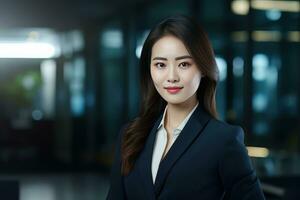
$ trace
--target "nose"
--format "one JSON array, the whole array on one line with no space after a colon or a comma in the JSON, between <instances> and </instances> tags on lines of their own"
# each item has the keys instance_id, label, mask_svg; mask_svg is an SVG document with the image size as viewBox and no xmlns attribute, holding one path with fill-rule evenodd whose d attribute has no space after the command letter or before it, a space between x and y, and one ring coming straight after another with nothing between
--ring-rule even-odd
<instances>
[{"instance_id":1,"label":"nose","mask_svg":"<svg viewBox=\"0 0 300 200\"><path fill-rule=\"evenodd\" d=\"M179 77L177 71L175 67L171 66L169 69L168 73L168 77L167 81L172 83L177 82L179 81Z\"/></svg>"}]
</instances>

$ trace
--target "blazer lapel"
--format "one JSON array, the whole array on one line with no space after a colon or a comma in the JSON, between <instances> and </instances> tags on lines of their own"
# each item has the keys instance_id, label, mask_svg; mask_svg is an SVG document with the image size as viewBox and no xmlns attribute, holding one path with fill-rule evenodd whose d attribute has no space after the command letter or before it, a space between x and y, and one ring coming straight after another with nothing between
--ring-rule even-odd
<instances>
[{"instance_id":1,"label":"blazer lapel","mask_svg":"<svg viewBox=\"0 0 300 200\"><path fill-rule=\"evenodd\" d=\"M155 182L154 189L155 195L158 196L163 186L168 174L172 167L175 163L185 151L194 140L202 131L205 126L211 117L206 113L200 105L198 106L192 115L180 134L173 144L164 158L161 162L158 170ZM147 169L147 175L149 170L151 175L151 161L154 142L155 134L151 133L150 137L150 141L148 145L152 145L147 148L147 153L146 157L147 161L143 163ZM150 179L152 184L152 176L146 178L149 185ZM156 133L155 129L153 131ZM154 128L157 128L156 125ZM157 125L158 126L159 122Z\"/></svg>"},{"instance_id":2,"label":"blazer lapel","mask_svg":"<svg viewBox=\"0 0 300 200\"><path fill-rule=\"evenodd\" d=\"M161 114L160 116L154 124L154 125L146 141L146 143L144 149L141 154L140 157L139 162L140 160L139 169L140 175L144 184L145 188L146 196L150 198L147 199L155 200L154 186L153 183L151 167L153 149L156 136L157 129L163 115Z\"/></svg>"}]
</instances>

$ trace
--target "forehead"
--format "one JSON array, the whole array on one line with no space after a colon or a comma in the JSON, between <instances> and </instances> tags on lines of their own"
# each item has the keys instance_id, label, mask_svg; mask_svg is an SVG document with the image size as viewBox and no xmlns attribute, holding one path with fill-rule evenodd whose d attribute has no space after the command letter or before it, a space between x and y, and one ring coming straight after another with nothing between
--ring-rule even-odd
<instances>
[{"instance_id":1,"label":"forehead","mask_svg":"<svg viewBox=\"0 0 300 200\"><path fill-rule=\"evenodd\" d=\"M154 43L152 50L151 56L152 58L156 56L164 57L169 58L174 58L180 56L186 55L190 55L188 51L182 41L174 36L170 35L166 35L168 36L164 36Z\"/></svg>"}]
</instances>

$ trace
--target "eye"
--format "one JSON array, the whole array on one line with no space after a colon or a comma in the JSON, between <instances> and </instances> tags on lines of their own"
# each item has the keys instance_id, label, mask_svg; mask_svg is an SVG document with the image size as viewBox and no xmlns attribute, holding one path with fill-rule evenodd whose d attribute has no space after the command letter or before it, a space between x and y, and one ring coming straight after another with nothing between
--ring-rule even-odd
<instances>
[{"instance_id":1,"label":"eye","mask_svg":"<svg viewBox=\"0 0 300 200\"><path fill-rule=\"evenodd\" d=\"M178 65L183 68L188 68L191 64L187 62L183 62Z\"/></svg>"},{"instance_id":2,"label":"eye","mask_svg":"<svg viewBox=\"0 0 300 200\"><path fill-rule=\"evenodd\" d=\"M155 63L157 64L153 64L158 68L164 68L165 66L165 64L163 63Z\"/></svg>"}]
</instances>

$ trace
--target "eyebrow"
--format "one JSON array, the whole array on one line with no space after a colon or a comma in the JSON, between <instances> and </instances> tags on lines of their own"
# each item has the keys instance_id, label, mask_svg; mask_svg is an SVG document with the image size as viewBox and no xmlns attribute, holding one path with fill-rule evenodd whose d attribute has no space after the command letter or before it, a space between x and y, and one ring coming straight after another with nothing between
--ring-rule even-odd
<instances>
[{"instance_id":1,"label":"eyebrow","mask_svg":"<svg viewBox=\"0 0 300 200\"><path fill-rule=\"evenodd\" d=\"M188 58L192 59L192 57L188 55L183 55L185 56L180 56L175 58L175 60L187 59ZM161 57L156 57L151 60L167 60L167 58Z\"/></svg>"}]
</instances>

